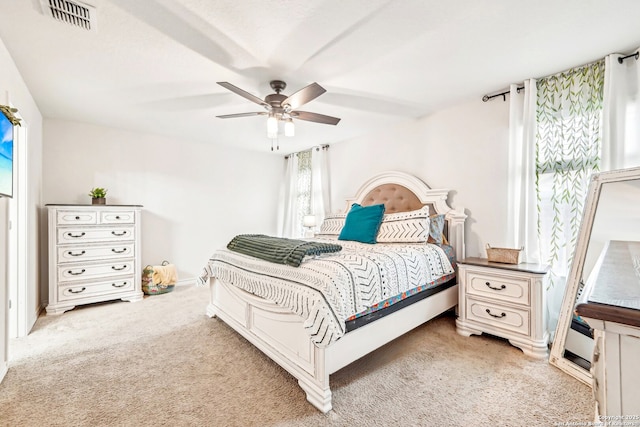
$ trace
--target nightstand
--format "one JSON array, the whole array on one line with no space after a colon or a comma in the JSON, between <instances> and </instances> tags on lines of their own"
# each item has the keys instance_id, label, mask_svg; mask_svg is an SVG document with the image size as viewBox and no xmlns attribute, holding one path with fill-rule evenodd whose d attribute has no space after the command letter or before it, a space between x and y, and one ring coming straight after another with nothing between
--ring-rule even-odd
<instances>
[{"instance_id":1,"label":"nightstand","mask_svg":"<svg viewBox=\"0 0 640 427\"><path fill-rule=\"evenodd\" d=\"M458 318L456 322L458 334L465 336L485 333L507 339L513 345L521 349L526 355L537 358L546 358L548 354L548 344L549 336L547 330L546 301L544 292L545 280L549 267L545 265L522 263L515 265L490 262L482 258L466 258L458 263L459 287L459 297Z\"/></svg>"}]
</instances>

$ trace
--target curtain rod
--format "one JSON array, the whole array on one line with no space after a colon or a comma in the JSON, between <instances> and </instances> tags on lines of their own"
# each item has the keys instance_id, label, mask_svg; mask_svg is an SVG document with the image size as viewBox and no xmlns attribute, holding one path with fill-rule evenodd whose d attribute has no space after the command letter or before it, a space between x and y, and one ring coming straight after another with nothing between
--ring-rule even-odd
<instances>
[{"instance_id":1,"label":"curtain rod","mask_svg":"<svg viewBox=\"0 0 640 427\"><path fill-rule=\"evenodd\" d=\"M316 151L317 151L321 150L319 149L328 150L330 145L328 144L326 144L324 145L312 147L308 150L316 149ZM296 155L300 152L295 152L297 153L292 153L288 155L285 155L284 158L285 160L289 158L289 157L293 155ZM305 151L307 151L306 149Z\"/></svg>"},{"instance_id":2,"label":"curtain rod","mask_svg":"<svg viewBox=\"0 0 640 427\"><path fill-rule=\"evenodd\" d=\"M486 102L493 98L501 96L503 97L503 101L506 102L506 95L510 93L510 91L507 91L492 95L486 95L482 97L483 102ZM524 86L517 88L517 93L520 93L520 91L525 89Z\"/></svg>"},{"instance_id":3,"label":"curtain rod","mask_svg":"<svg viewBox=\"0 0 640 427\"><path fill-rule=\"evenodd\" d=\"M486 95L482 97L483 102L487 102L491 99L501 96L506 103L506 95L510 93L510 91L506 91L492 95ZM640 59L640 51L636 51L636 52L625 56L621 56L617 58L618 63L621 64L625 61L623 60L633 57L637 60ZM524 89L524 87L517 87L517 93Z\"/></svg>"},{"instance_id":4,"label":"curtain rod","mask_svg":"<svg viewBox=\"0 0 640 427\"><path fill-rule=\"evenodd\" d=\"M637 60L639 59L640 54L639 50L634 53L626 56L620 57L618 57L618 63L622 64L624 60L629 58L634 57L636 61Z\"/></svg>"}]
</instances>

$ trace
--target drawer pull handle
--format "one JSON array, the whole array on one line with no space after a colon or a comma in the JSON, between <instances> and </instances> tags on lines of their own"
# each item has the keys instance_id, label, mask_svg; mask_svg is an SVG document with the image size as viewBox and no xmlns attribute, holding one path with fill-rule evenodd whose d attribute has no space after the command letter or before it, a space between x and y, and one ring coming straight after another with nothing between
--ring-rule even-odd
<instances>
[{"instance_id":1,"label":"drawer pull handle","mask_svg":"<svg viewBox=\"0 0 640 427\"><path fill-rule=\"evenodd\" d=\"M486 312L491 316L495 318L504 318L506 315L507 314L503 312L499 315L496 315L492 313L491 313L490 309L486 309Z\"/></svg>"},{"instance_id":2,"label":"drawer pull handle","mask_svg":"<svg viewBox=\"0 0 640 427\"><path fill-rule=\"evenodd\" d=\"M114 218L118 220L122 218L120 216L116 216L116 217Z\"/></svg>"},{"instance_id":3,"label":"drawer pull handle","mask_svg":"<svg viewBox=\"0 0 640 427\"><path fill-rule=\"evenodd\" d=\"M75 216L76 221L77 220L80 220L80 216Z\"/></svg>"},{"instance_id":4,"label":"drawer pull handle","mask_svg":"<svg viewBox=\"0 0 640 427\"><path fill-rule=\"evenodd\" d=\"M502 290L506 288L506 285L503 284L499 287L495 287L491 286L490 282L485 282L485 285L489 288L493 290L497 290L498 291Z\"/></svg>"},{"instance_id":5,"label":"drawer pull handle","mask_svg":"<svg viewBox=\"0 0 640 427\"><path fill-rule=\"evenodd\" d=\"M127 231L123 231L119 233L120 232L112 231L112 235L117 236L125 236L127 233Z\"/></svg>"},{"instance_id":6,"label":"drawer pull handle","mask_svg":"<svg viewBox=\"0 0 640 427\"><path fill-rule=\"evenodd\" d=\"M82 270L78 272L74 272L73 270L69 270L68 272L70 275L74 275L75 276L83 274L83 273L87 270L83 269Z\"/></svg>"},{"instance_id":7,"label":"drawer pull handle","mask_svg":"<svg viewBox=\"0 0 640 427\"><path fill-rule=\"evenodd\" d=\"M76 291L72 289L69 289L68 292L70 293L77 294L82 292L86 290L86 287L84 287L81 289Z\"/></svg>"},{"instance_id":8,"label":"drawer pull handle","mask_svg":"<svg viewBox=\"0 0 640 427\"><path fill-rule=\"evenodd\" d=\"M114 270L119 271L123 270L127 268L127 265L123 265L122 267L118 267L114 266L110 267Z\"/></svg>"},{"instance_id":9,"label":"drawer pull handle","mask_svg":"<svg viewBox=\"0 0 640 427\"><path fill-rule=\"evenodd\" d=\"M112 252L120 254L120 253L124 253L128 250L125 248L121 249L123 250L118 250L114 248L113 247Z\"/></svg>"},{"instance_id":10,"label":"drawer pull handle","mask_svg":"<svg viewBox=\"0 0 640 427\"><path fill-rule=\"evenodd\" d=\"M83 232L79 233L81 234L74 234L71 232L67 233L68 236L74 238L78 238L82 237L87 233Z\"/></svg>"},{"instance_id":11,"label":"drawer pull handle","mask_svg":"<svg viewBox=\"0 0 640 427\"><path fill-rule=\"evenodd\" d=\"M78 253L74 253L73 251L68 251L68 255L73 256L75 257L84 255L86 253L83 249L82 251Z\"/></svg>"},{"instance_id":12,"label":"drawer pull handle","mask_svg":"<svg viewBox=\"0 0 640 427\"><path fill-rule=\"evenodd\" d=\"M123 287L127 285L127 282L124 282L121 284L112 283L112 286L118 288L119 288Z\"/></svg>"}]
</instances>

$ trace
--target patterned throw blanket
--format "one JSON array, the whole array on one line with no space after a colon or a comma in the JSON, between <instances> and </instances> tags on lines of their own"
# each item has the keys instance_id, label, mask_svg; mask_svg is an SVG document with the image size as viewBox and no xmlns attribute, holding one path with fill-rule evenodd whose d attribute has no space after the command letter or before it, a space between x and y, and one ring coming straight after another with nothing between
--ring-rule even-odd
<instances>
[{"instance_id":1,"label":"patterned throw blanket","mask_svg":"<svg viewBox=\"0 0 640 427\"><path fill-rule=\"evenodd\" d=\"M227 250L215 251L196 282L201 286L207 284L210 276L285 307L305 319L304 325L312 341L319 347L325 347L338 339L346 333L346 321L349 317L366 310L379 302L420 286L430 287L444 276L454 274L454 267L442 248L432 244L377 244L373 245L341 240L342 251L315 258L308 257L297 267L269 262L253 257ZM323 242L331 244L331 239Z\"/></svg>"},{"instance_id":2,"label":"patterned throw blanket","mask_svg":"<svg viewBox=\"0 0 640 427\"><path fill-rule=\"evenodd\" d=\"M316 256L327 253L339 252L343 247L337 244L314 241L307 241L274 237L258 234L247 234L245 235L239 235L233 238L227 247L230 250L259 258L271 262L299 267L305 256Z\"/></svg>"}]
</instances>

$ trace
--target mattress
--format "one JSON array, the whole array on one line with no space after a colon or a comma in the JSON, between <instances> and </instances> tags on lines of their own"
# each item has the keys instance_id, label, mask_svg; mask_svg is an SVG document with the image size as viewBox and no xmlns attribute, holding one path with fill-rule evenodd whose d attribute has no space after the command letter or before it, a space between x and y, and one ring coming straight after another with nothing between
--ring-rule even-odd
<instances>
[{"instance_id":1,"label":"mattress","mask_svg":"<svg viewBox=\"0 0 640 427\"><path fill-rule=\"evenodd\" d=\"M453 249L439 245L411 243L367 244L340 240L342 249L339 253L305 258L299 267L277 264L224 249L215 252L209 260L198 280L203 285L212 277L283 306L305 319L304 326L312 341L320 347L328 346L347 332L347 319L362 317L396 304L412 296L449 280L455 273L455 262L452 258Z\"/></svg>"}]
</instances>

